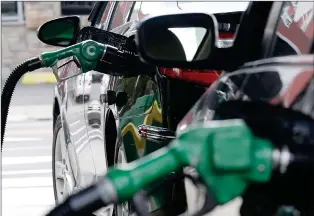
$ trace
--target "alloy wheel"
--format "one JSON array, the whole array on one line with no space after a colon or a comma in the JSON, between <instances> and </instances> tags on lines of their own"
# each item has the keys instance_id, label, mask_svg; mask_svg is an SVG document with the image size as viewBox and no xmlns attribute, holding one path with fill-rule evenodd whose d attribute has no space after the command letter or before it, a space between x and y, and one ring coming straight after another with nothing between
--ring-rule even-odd
<instances>
[{"instance_id":1,"label":"alloy wheel","mask_svg":"<svg viewBox=\"0 0 314 216\"><path fill-rule=\"evenodd\" d=\"M53 176L55 183L55 191L56 196L55 198L57 203L61 202L72 193L74 188L74 184L70 165L67 151L65 145L64 146L65 140L64 135L62 127L61 127L57 134L57 136L55 145L54 172L54 176Z\"/></svg>"}]
</instances>

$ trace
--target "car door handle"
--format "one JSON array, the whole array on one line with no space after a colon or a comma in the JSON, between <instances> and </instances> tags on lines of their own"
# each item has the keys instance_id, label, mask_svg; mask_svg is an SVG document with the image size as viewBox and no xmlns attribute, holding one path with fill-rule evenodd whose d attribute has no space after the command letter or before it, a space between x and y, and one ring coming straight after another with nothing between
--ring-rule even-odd
<instances>
[{"instance_id":1,"label":"car door handle","mask_svg":"<svg viewBox=\"0 0 314 216\"><path fill-rule=\"evenodd\" d=\"M149 125L143 125L145 124L138 126L138 133L141 137L154 142L162 144L166 142L170 142L172 140L176 138L175 134L176 133L166 128L161 127L157 127Z\"/></svg>"}]
</instances>

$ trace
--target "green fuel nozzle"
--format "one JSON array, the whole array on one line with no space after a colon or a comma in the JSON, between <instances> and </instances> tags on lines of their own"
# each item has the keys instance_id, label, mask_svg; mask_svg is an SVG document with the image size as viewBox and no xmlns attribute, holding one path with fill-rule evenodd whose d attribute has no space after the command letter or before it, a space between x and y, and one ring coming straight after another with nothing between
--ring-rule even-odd
<instances>
[{"instance_id":1,"label":"green fuel nozzle","mask_svg":"<svg viewBox=\"0 0 314 216\"><path fill-rule=\"evenodd\" d=\"M228 120L224 121L214 121L205 126L196 126L183 133L168 146L128 165L128 168L118 169L112 169L105 177L110 179L114 185L118 196L119 201L123 202L129 200L137 192L159 178L166 177L168 174L186 166L190 166L195 168L205 184L210 190L218 204L223 204L242 194L248 185L252 182L266 182L270 178L273 166L272 162L273 158L273 146L269 141L254 136L250 130L242 120Z\"/></svg>"},{"instance_id":2,"label":"green fuel nozzle","mask_svg":"<svg viewBox=\"0 0 314 216\"><path fill-rule=\"evenodd\" d=\"M75 57L80 65L82 74L92 70L102 73L109 74L115 76L136 76L143 73L145 71L150 71L146 68L150 67L142 62L141 62L137 54L132 52L128 50L119 49L115 47L108 44L104 44L91 40L87 40L76 44L56 51L50 52L45 52L41 54L39 58L40 58L42 67L53 67L61 60L70 57Z\"/></svg>"},{"instance_id":3,"label":"green fuel nozzle","mask_svg":"<svg viewBox=\"0 0 314 216\"><path fill-rule=\"evenodd\" d=\"M58 61L71 57L75 57L80 66L81 72L85 73L92 70L103 73L109 74L115 76L136 76L142 73L142 71L150 71L146 69L147 65L142 63L136 54L128 50L122 50L107 44L102 44L92 40L86 40L77 44L55 51L42 53L37 57L26 60L15 68L9 76L3 88L1 98L2 98L1 121L1 151L3 146L5 130L7 120L7 116L9 112L9 107L15 86L22 76L27 73L44 67L49 67L53 68L57 66ZM58 73L54 72L54 74L58 82L70 78L70 77L58 77ZM71 77L78 76L79 72Z\"/></svg>"},{"instance_id":4,"label":"green fuel nozzle","mask_svg":"<svg viewBox=\"0 0 314 216\"><path fill-rule=\"evenodd\" d=\"M9 76L3 87L1 98L2 103L1 116L1 152L3 146L6 123L7 123L7 117L9 110L10 102L16 85L22 76L27 73L44 67L50 67L52 68L56 66L58 61L73 56L77 59L80 65L82 74L95 69L100 72L115 71L124 71L124 64L125 60L130 58L125 58L133 55L133 53L122 51L112 46L99 43L92 40L87 40L76 44L56 51L43 53L37 57L26 60L15 68ZM57 73L55 73L56 79L60 80ZM100 64L100 62L107 62L104 64Z\"/></svg>"},{"instance_id":5,"label":"green fuel nozzle","mask_svg":"<svg viewBox=\"0 0 314 216\"><path fill-rule=\"evenodd\" d=\"M45 52L40 55L40 58L42 62L43 67L52 67L57 64L57 62L63 59L73 56L75 56L78 60L82 68L82 72L84 73L89 71L95 69L96 66L98 62L104 54L107 46L109 46L94 41L92 40L87 40L82 42L81 42L71 46L56 51L50 52Z\"/></svg>"},{"instance_id":6,"label":"green fuel nozzle","mask_svg":"<svg viewBox=\"0 0 314 216\"><path fill-rule=\"evenodd\" d=\"M50 215L56 215L54 212L63 208L62 205L67 205L67 209L72 209L70 205L76 202L75 206L81 206L81 208L71 212L71 215L80 215L87 207L94 206L95 209L115 203L122 203L129 200L138 192L147 187L153 182L166 176L184 167L189 166L194 167L197 171L202 181L207 187L217 204L222 205L243 194L246 189L251 183L262 182L266 182L270 179L273 168L273 158L274 146L267 140L255 137L243 120L224 120L222 121L213 121L205 125L194 126L178 136L178 138L172 141L169 146L158 150L140 159L123 166L123 168L114 168L109 171L103 180L83 191L67 199L65 203L52 211ZM96 199L94 194L98 194L98 198Z\"/></svg>"}]
</instances>

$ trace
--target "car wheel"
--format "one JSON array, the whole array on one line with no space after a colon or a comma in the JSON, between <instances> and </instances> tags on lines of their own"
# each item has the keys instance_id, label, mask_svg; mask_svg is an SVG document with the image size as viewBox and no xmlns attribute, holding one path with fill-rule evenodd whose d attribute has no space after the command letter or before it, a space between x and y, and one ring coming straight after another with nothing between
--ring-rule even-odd
<instances>
[{"instance_id":1,"label":"car wheel","mask_svg":"<svg viewBox=\"0 0 314 216\"><path fill-rule=\"evenodd\" d=\"M70 164L66 148L64 144L65 143L64 132L62 126L61 120L61 116L59 115L56 120L54 129L53 134L52 159L52 167L53 187L55 200L56 204L62 202L68 195L72 194L74 187L74 182L73 178Z\"/></svg>"},{"instance_id":2,"label":"car wheel","mask_svg":"<svg viewBox=\"0 0 314 216\"><path fill-rule=\"evenodd\" d=\"M69 176L72 172L67 169L71 169L71 165L67 157L67 151L64 144L65 142L64 136L64 132L62 127L61 116L59 115L56 120L53 133L52 157L52 167L53 187L54 195L56 204L60 203L66 199L68 195L73 194L74 185L74 181L72 181L70 176ZM83 216L96 216L91 213L90 214L86 214ZM74 180L73 175L72 178Z\"/></svg>"}]
</instances>

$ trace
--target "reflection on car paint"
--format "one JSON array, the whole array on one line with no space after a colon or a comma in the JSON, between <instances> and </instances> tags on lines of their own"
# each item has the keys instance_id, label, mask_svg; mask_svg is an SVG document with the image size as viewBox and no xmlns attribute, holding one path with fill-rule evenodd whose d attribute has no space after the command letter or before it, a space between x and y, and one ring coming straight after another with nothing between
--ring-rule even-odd
<instances>
[{"instance_id":1,"label":"reflection on car paint","mask_svg":"<svg viewBox=\"0 0 314 216\"><path fill-rule=\"evenodd\" d=\"M162 113L158 99L155 94L150 94L138 98L136 102L129 111L125 112L124 116L134 116L130 118L123 118L121 121L121 133L124 146L127 156L126 158L128 162L135 160L138 158L148 154L162 147L153 142L139 136L138 133L138 126L144 124L161 127L162 125ZM163 197L165 192L161 190L149 197L149 211L153 211L159 208L163 205L165 201ZM145 113L143 114L145 115L137 116L137 114Z\"/></svg>"},{"instance_id":2,"label":"reflection on car paint","mask_svg":"<svg viewBox=\"0 0 314 216\"><path fill-rule=\"evenodd\" d=\"M89 125L94 128L99 128L101 124L101 111L100 102L97 100L93 100L88 106L87 115L88 125Z\"/></svg>"},{"instance_id":3,"label":"reflection on car paint","mask_svg":"<svg viewBox=\"0 0 314 216\"><path fill-rule=\"evenodd\" d=\"M58 72L62 77L72 77L70 78L59 82L58 88L63 92L59 92L61 101L61 105L60 110L62 114L62 126L64 130L66 143L63 144L68 146L67 147L69 155L69 159L71 163L71 168L74 176L76 180L75 188L83 188L89 185L93 182L95 170L93 160L90 149L85 147L84 143L88 142L87 141L87 136L84 136L87 132L84 119L84 105L81 103L84 103L84 98L78 103L75 97L73 97L78 86L77 77L73 77L72 76L79 73L79 69L75 65L74 61L68 61L63 67L58 68ZM85 76L80 75L82 78L85 83ZM82 88L82 94L84 94L84 88ZM81 151L80 148L84 148L85 151Z\"/></svg>"},{"instance_id":4,"label":"reflection on car paint","mask_svg":"<svg viewBox=\"0 0 314 216\"><path fill-rule=\"evenodd\" d=\"M140 117L125 119L121 120L121 132L123 139L123 143L135 143L133 145L125 146L127 149L127 158L128 162L134 160L147 154L151 153L151 151L147 151L147 147L151 147L155 143L149 143L149 145L146 145L146 142L150 142L143 138L138 135L138 125L145 124L155 126L162 126L162 115L161 110L156 100L155 99L145 112L146 115ZM130 111L136 110L142 104L135 104ZM154 99L154 95L151 95L151 98ZM133 154L135 149L137 154ZM134 148L135 144L136 149Z\"/></svg>"},{"instance_id":5,"label":"reflection on car paint","mask_svg":"<svg viewBox=\"0 0 314 216\"><path fill-rule=\"evenodd\" d=\"M87 140L84 139L84 143L78 147L78 152L84 152L87 148L90 153L93 159L94 160L90 162L90 166L93 166L95 171L94 174L94 180L105 174L107 170L107 165L105 147L104 127L103 122L104 116L104 105L99 100L101 93L101 82L91 82L90 88L88 90L89 96L89 100L84 100L84 104L82 104L84 107L84 114L86 129L87 131L85 135ZM100 73L95 71L91 71L86 74L89 74L89 79L91 80L95 77L101 77L102 81L107 75L100 76ZM87 87L85 84L85 90Z\"/></svg>"}]
</instances>

